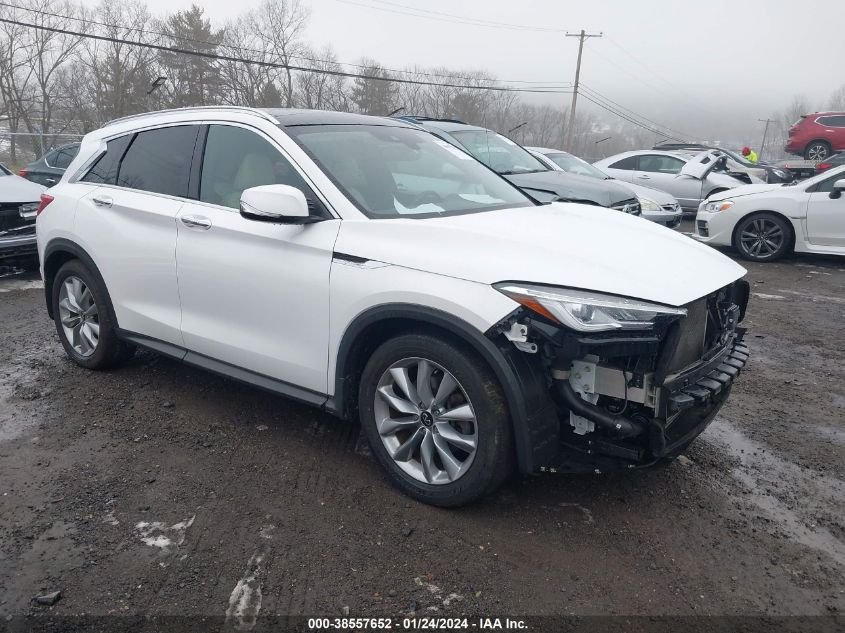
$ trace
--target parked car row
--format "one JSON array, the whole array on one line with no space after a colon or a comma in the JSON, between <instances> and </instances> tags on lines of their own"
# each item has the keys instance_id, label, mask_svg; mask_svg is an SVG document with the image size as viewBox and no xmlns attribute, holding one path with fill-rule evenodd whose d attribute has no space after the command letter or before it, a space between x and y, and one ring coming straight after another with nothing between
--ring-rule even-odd
<instances>
[{"instance_id":1,"label":"parked car row","mask_svg":"<svg viewBox=\"0 0 845 633\"><path fill-rule=\"evenodd\" d=\"M663 464L682 454L720 411L748 357L741 326L750 293L744 269L714 249L651 222L597 205L556 201L557 197L580 197L573 182L616 188L614 183L549 168L529 152L485 129L328 112L217 107L159 112L117 120L87 135L60 182L42 195L37 218L37 239L48 310L66 355L82 368L101 369L126 361L137 345L307 403L344 418L360 420L374 456L392 482L419 501L444 506L462 505L496 489L512 470L579 472L638 469ZM691 178L705 179L712 155Z\"/></svg>"},{"instance_id":2,"label":"parked car row","mask_svg":"<svg viewBox=\"0 0 845 633\"><path fill-rule=\"evenodd\" d=\"M641 184L668 192L676 198L685 211L695 212L701 201L713 194L746 184L758 184L764 182L755 176L744 173L728 173L726 156L718 150L704 150L693 155L679 151L651 150L636 150L622 153L597 161L594 165L609 175L626 183Z\"/></svg>"},{"instance_id":3,"label":"parked car row","mask_svg":"<svg viewBox=\"0 0 845 633\"><path fill-rule=\"evenodd\" d=\"M622 184L636 194L640 204L641 217L671 228L678 226L682 219L682 210L678 202L672 195L659 190L632 183L621 183L587 162L566 152L549 148L527 147L529 151L551 168L573 174L597 179L606 182L611 181Z\"/></svg>"}]
</instances>

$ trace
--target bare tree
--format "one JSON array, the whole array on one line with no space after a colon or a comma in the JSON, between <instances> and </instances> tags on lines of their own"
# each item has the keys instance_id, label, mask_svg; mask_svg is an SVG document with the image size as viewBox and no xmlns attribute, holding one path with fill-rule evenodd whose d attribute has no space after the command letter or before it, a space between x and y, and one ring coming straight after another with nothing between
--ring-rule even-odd
<instances>
[{"instance_id":1,"label":"bare tree","mask_svg":"<svg viewBox=\"0 0 845 633\"><path fill-rule=\"evenodd\" d=\"M3 41L2 81L4 100L14 113L10 119L17 131L21 125L33 136L33 148L39 152L55 142L55 136L73 125L72 113L66 111L61 79L67 64L82 41L81 37L60 32L79 28L73 19L81 14L79 7L68 0L28 0L26 6L29 12L5 5L0 8L4 17L46 28L29 28L16 24L0 23L0 37Z\"/></svg>"},{"instance_id":2,"label":"bare tree","mask_svg":"<svg viewBox=\"0 0 845 633\"><path fill-rule=\"evenodd\" d=\"M344 111L349 109L350 101L346 85L346 78L340 75L327 74L343 72L343 68L337 60L336 54L329 45L319 51L313 52L308 49L304 49L304 54L309 58L308 66L324 73L317 72L313 73L305 72L299 73L295 86L295 98L298 105L307 108L337 110Z\"/></svg>"},{"instance_id":3,"label":"bare tree","mask_svg":"<svg viewBox=\"0 0 845 633\"><path fill-rule=\"evenodd\" d=\"M304 31L310 15L309 9L302 5L299 0L264 0L259 6L247 15L248 22L254 30L266 59L286 66L293 65L301 65L308 50L303 40ZM283 79L280 83L284 106L293 108L295 91L292 71L287 67L283 71Z\"/></svg>"},{"instance_id":4,"label":"bare tree","mask_svg":"<svg viewBox=\"0 0 845 633\"><path fill-rule=\"evenodd\" d=\"M150 109L154 106L150 94L154 71L155 53L150 49L131 45L125 41L136 38L140 30L146 28L153 20L146 5L137 0L120 3L103 0L94 11L93 17L104 25L101 32L112 40L88 40L79 48L67 76L65 92L73 106L73 110L86 127L91 127L111 119Z\"/></svg>"}]
</instances>

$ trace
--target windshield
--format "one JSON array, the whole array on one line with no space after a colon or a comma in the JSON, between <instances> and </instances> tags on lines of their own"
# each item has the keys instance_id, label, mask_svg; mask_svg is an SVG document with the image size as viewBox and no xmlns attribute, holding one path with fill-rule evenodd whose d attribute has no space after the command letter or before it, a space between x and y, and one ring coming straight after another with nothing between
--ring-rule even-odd
<instances>
[{"instance_id":1,"label":"windshield","mask_svg":"<svg viewBox=\"0 0 845 633\"><path fill-rule=\"evenodd\" d=\"M453 136L476 158L501 175L550 171L542 162L527 151L509 139L492 131L481 129L459 130L448 132Z\"/></svg>"},{"instance_id":2,"label":"windshield","mask_svg":"<svg viewBox=\"0 0 845 633\"><path fill-rule=\"evenodd\" d=\"M11 175L11 171L8 170L4 165L0 164L0 175Z\"/></svg>"},{"instance_id":3,"label":"windshield","mask_svg":"<svg viewBox=\"0 0 845 633\"><path fill-rule=\"evenodd\" d=\"M564 170L569 173L601 179L608 179L609 177L603 172L579 158L563 152L547 153L545 156Z\"/></svg>"},{"instance_id":4,"label":"windshield","mask_svg":"<svg viewBox=\"0 0 845 633\"><path fill-rule=\"evenodd\" d=\"M515 187L489 170L459 149L425 131L401 127L360 125L289 126L284 130L304 149L343 192L369 218L430 217L489 211L498 209L534 205L533 201Z\"/></svg>"}]
</instances>

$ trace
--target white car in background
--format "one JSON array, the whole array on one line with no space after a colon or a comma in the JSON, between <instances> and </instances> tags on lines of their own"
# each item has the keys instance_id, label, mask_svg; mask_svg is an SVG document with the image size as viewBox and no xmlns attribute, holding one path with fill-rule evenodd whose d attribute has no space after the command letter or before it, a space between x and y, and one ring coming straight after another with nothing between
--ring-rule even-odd
<instances>
[{"instance_id":1,"label":"white car in background","mask_svg":"<svg viewBox=\"0 0 845 633\"><path fill-rule=\"evenodd\" d=\"M526 149L550 168L572 174L594 178L601 180L610 180L625 186L636 195L640 203L641 217L668 227L673 228L679 225L682 219L682 211L679 203L672 195L660 190L633 183L620 181L608 175L584 160L564 151L555 149L538 147L526 147Z\"/></svg>"},{"instance_id":2,"label":"white car in background","mask_svg":"<svg viewBox=\"0 0 845 633\"><path fill-rule=\"evenodd\" d=\"M745 259L761 262L773 261L791 252L845 255L845 170L844 166L801 182L781 185L749 185L714 195L701 204L696 218L694 238L704 243L722 246L733 246Z\"/></svg>"},{"instance_id":3,"label":"white car in background","mask_svg":"<svg viewBox=\"0 0 845 633\"><path fill-rule=\"evenodd\" d=\"M14 174L4 166L0 164L0 260L14 258L33 256L37 253L36 245L35 222L36 214L44 187Z\"/></svg>"},{"instance_id":4,"label":"white car in background","mask_svg":"<svg viewBox=\"0 0 845 633\"><path fill-rule=\"evenodd\" d=\"M763 184L761 179L745 174L735 176L727 174L725 165L726 159L725 155L716 150L703 151L694 156L678 152L650 150L640 150L621 153L595 162L594 166L611 176L627 183L640 184L665 191L676 197L685 211L696 212L701 201L716 193L748 184Z\"/></svg>"}]
</instances>

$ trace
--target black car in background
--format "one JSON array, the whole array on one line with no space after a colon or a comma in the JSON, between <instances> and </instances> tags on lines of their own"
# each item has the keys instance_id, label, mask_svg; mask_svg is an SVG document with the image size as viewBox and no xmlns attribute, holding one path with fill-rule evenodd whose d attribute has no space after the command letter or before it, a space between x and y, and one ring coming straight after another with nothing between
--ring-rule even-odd
<instances>
[{"instance_id":1,"label":"black car in background","mask_svg":"<svg viewBox=\"0 0 845 633\"><path fill-rule=\"evenodd\" d=\"M47 187L53 186L60 180L66 169L79 152L79 143L71 143L59 147L49 152L20 170L19 175L29 180Z\"/></svg>"}]
</instances>

